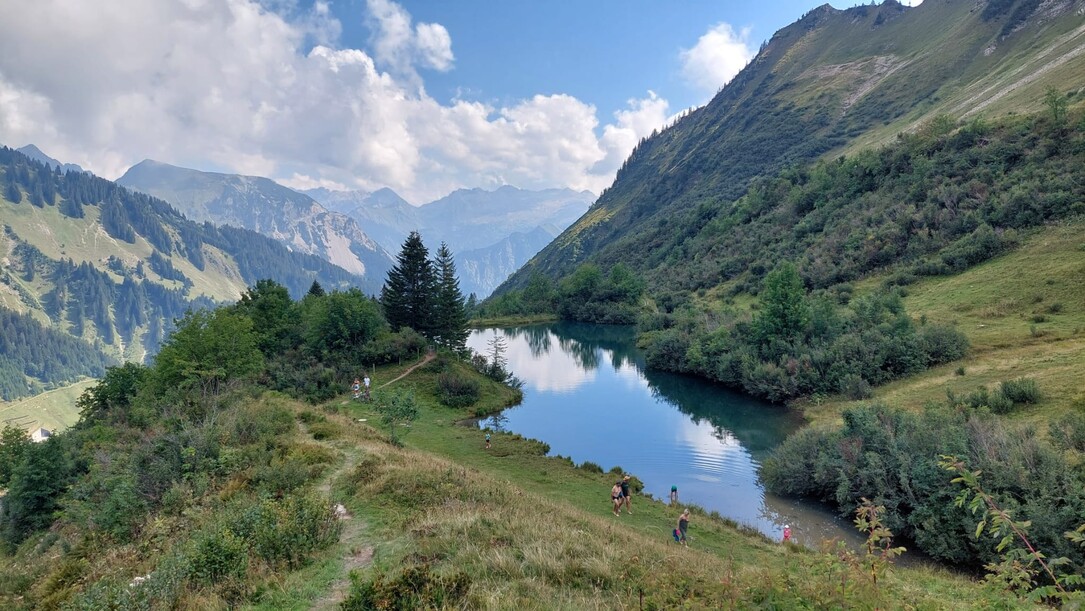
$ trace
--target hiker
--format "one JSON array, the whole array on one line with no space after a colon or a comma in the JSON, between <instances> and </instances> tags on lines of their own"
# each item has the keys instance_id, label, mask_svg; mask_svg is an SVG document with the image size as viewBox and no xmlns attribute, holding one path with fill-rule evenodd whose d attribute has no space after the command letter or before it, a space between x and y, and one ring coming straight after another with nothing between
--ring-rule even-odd
<instances>
[{"instance_id":1,"label":"hiker","mask_svg":"<svg viewBox=\"0 0 1085 611\"><path fill-rule=\"evenodd\" d=\"M632 515L631 504L631 494L629 489L630 475L626 474L621 481L620 485L622 498L628 514Z\"/></svg>"},{"instance_id":2,"label":"hiker","mask_svg":"<svg viewBox=\"0 0 1085 611\"><path fill-rule=\"evenodd\" d=\"M612 488L611 493L611 497L613 506L612 509L615 516L620 516L620 509L622 502L621 481L617 481Z\"/></svg>"},{"instance_id":3,"label":"hiker","mask_svg":"<svg viewBox=\"0 0 1085 611\"><path fill-rule=\"evenodd\" d=\"M672 484L670 494L670 502L673 506L673 504L677 504L678 500L678 490L677 485Z\"/></svg>"},{"instance_id":4,"label":"hiker","mask_svg":"<svg viewBox=\"0 0 1085 611\"><path fill-rule=\"evenodd\" d=\"M783 542L787 543L791 541L792 537L792 532L789 525L785 525L783 531Z\"/></svg>"},{"instance_id":5,"label":"hiker","mask_svg":"<svg viewBox=\"0 0 1085 611\"><path fill-rule=\"evenodd\" d=\"M677 529L680 543L685 546L688 546L687 539L687 532L690 514L690 510L688 508L683 511L678 520Z\"/></svg>"},{"instance_id":6,"label":"hiker","mask_svg":"<svg viewBox=\"0 0 1085 611\"><path fill-rule=\"evenodd\" d=\"M365 392L365 396L368 401L370 394L370 385L371 381L367 373L364 377L363 381Z\"/></svg>"},{"instance_id":7,"label":"hiker","mask_svg":"<svg viewBox=\"0 0 1085 611\"><path fill-rule=\"evenodd\" d=\"M358 378L355 379L351 387L353 394L353 399L358 399L360 396L360 383Z\"/></svg>"},{"instance_id":8,"label":"hiker","mask_svg":"<svg viewBox=\"0 0 1085 611\"><path fill-rule=\"evenodd\" d=\"M490 450L491 446L491 436L489 432L485 432L485 448Z\"/></svg>"}]
</instances>

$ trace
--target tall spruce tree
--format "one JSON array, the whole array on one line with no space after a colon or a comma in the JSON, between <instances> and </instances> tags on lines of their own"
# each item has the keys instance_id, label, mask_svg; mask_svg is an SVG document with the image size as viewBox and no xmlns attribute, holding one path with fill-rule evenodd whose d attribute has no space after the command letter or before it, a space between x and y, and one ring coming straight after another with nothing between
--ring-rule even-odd
<instances>
[{"instance_id":1,"label":"tall spruce tree","mask_svg":"<svg viewBox=\"0 0 1085 611\"><path fill-rule=\"evenodd\" d=\"M437 278L437 294L435 306L435 315L436 335L440 344L454 351L463 351L468 333L467 326L467 317L464 297L460 289L453 256L446 244L442 242L434 262Z\"/></svg>"},{"instance_id":2,"label":"tall spruce tree","mask_svg":"<svg viewBox=\"0 0 1085 611\"><path fill-rule=\"evenodd\" d=\"M434 308L437 284L437 280L433 264L418 232L412 231L404 243L401 252L397 257L397 264L389 271L387 279L382 289L380 299L386 318L395 331L408 326L428 338L433 338L435 331Z\"/></svg>"}]
</instances>

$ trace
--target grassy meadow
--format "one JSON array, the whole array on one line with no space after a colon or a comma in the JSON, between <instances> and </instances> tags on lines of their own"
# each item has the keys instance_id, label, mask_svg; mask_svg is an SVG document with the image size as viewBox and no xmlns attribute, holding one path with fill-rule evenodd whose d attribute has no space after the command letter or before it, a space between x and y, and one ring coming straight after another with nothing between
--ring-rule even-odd
<instances>
[{"instance_id":1,"label":"grassy meadow","mask_svg":"<svg viewBox=\"0 0 1085 611\"><path fill-rule=\"evenodd\" d=\"M1013 417L1040 425L1070 409L1085 410L1085 221L1080 220L1044 228L1027 235L1017 249L956 275L925 279L907 287L905 305L913 318L954 324L968 336L972 347L969 357L875 389L875 397L895 406L917 409L930 402L946 402L947 391L961 395L982 386L993 388L1003 381L1026 377L1036 380L1044 397L1039 402L1014 412ZM812 420L835 419L846 406L860 403L835 397L825 400L808 399L798 404ZM856 286L857 292L880 290L881 278L871 278Z\"/></svg>"}]
</instances>

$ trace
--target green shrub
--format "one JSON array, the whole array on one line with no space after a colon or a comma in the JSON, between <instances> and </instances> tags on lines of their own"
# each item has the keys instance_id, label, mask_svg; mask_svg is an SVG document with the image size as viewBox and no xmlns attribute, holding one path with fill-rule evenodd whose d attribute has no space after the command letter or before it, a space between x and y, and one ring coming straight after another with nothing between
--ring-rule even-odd
<instances>
[{"instance_id":1,"label":"green shrub","mask_svg":"<svg viewBox=\"0 0 1085 611\"><path fill-rule=\"evenodd\" d=\"M1000 393L1007 399L1014 403L1033 404L1039 402L1042 397L1038 384L1034 379L1028 378L1019 378L1015 380L1002 381L1000 385Z\"/></svg>"},{"instance_id":2,"label":"green shrub","mask_svg":"<svg viewBox=\"0 0 1085 611\"><path fill-rule=\"evenodd\" d=\"M856 374L847 374L840 379L840 391L850 399L855 400L867 399L873 396L873 390L868 382Z\"/></svg>"},{"instance_id":3,"label":"green shrub","mask_svg":"<svg viewBox=\"0 0 1085 611\"><path fill-rule=\"evenodd\" d=\"M305 410L297 414L297 419L304 424L310 425L319 422L325 422L327 419L325 415L315 413L309 410Z\"/></svg>"},{"instance_id":4,"label":"green shrub","mask_svg":"<svg viewBox=\"0 0 1085 611\"><path fill-rule=\"evenodd\" d=\"M1070 449L1085 453L1085 414L1077 412L1070 412L1052 422L1049 426L1049 436L1055 446L1061 449Z\"/></svg>"},{"instance_id":5,"label":"green shrub","mask_svg":"<svg viewBox=\"0 0 1085 611\"><path fill-rule=\"evenodd\" d=\"M246 573L248 565L248 551L245 541L226 528L203 532L195 539L190 556L191 573L194 578L208 585L212 585L221 580L229 578L239 578Z\"/></svg>"},{"instance_id":6,"label":"green shrub","mask_svg":"<svg viewBox=\"0 0 1085 611\"><path fill-rule=\"evenodd\" d=\"M287 459L276 459L268 464L258 466L254 471L251 483L258 489L277 496L282 496L306 484L310 478L310 472L306 465L297 460Z\"/></svg>"},{"instance_id":7,"label":"green shrub","mask_svg":"<svg viewBox=\"0 0 1085 611\"><path fill-rule=\"evenodd\" d=\"M317 422L309 425L309 432L315 440L336 439L342 435L342 426L337 423L325 421L326 422Z\"/></svg>"},{"instance_id":8,"label":"green shrub","mask_svg":"<svg viewBox=\"0 0 1085 611\"><path fill-rule=\"evenodd\" d=\"M450 575L437 575L428 564L408 566L394 578L380 572L370 580L364 581L353 573L350 594L340 607L345 611L367 611L371 609L427 609L464 608L471 581L470 577L460 569Z\"/></svg>"},{"instance_id":9,"label":"green shrub","mask_svg":"<svg viewBox=\"0 0 1085 611\"><path fill-rule=\"evenodd\" d=\"M967 354L969 347L968 339L961 331L949 325L937 324L928 324L920 327L918 333L922 349L927 354L927 365L946 363L963 357Z\"/></svg>"},{"instance_id":10,"label":"green shrub","mask_svg":"<svg viewBox=\"0 0 1085 611\"><path fill-rule=\"evenodd\" d=\"M578 467L586 472L602 474L604 471L602 467L596 463L589 461L585 461Z\"/></svg>"},{"instance_id":11,"label":"green shrub","mask_svg":"<svg viewBox=\"0 0 1085 611\"><path fill-rule=\"evenodd\" d=\"M446 371L439 374L437 381L438 385L438 397L441 403L447 406L455 408L463 408L474 404L480 399L480 385L477 379L465 377L453 372Z\"/></svg>"},{"instance_id":12,"label":"green shrub","mask_svg":"<svg viewBox=\"0 0 1085 611\"><path fill-rule=\"evenodd\" d=\"M284 565L292 569L301 566L314 551L325 548L339 540L340 525L329 503L315 496L299 496L295 495L280 501L266 500L260 505L248 536L256 556L274 565Z\"/></svg>"}]
</instances>

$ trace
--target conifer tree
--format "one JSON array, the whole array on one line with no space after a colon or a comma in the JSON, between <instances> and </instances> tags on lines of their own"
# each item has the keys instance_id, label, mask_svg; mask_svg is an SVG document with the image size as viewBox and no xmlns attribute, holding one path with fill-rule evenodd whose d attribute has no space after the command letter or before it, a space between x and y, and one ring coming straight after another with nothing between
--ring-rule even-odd
<instances>
[{"instance_id":1,"label":"conifer tree","mask_svg":"<svg viewBox=\"0 0 1085 611\"><path fill-rule=\"evenodd\" d=\"M437 282L432 263L428 257L428 252L418 232L411 232L403 245L402 251L397 257L397 264L389 271L387 279L381 291L380 301L386 318L395 331L408 326L430 339L434 334L434 313L435 291Z\"/></svg>"},{"instance_id":2,"label":"conifer tree","mask_svg":"<svg viewBox=\"0 0 1085 611\"><path fill-rule=\"evenodd\" d=\"M459 286L453 255L443 241L435 258L434 265L437 277L437 295L435 305L435 317L436 333L440 344L454 351L463 351L468 333L465 301Z\"/></svg>"},{"instance_id":3,"label":"conifer tree","mask_svg":"<svg viewBox=\"0 0 1085 611\"><path fill-rule=\"evenodd\" d=\"M316 297L321 297L325 295L325 291L318 281L314 280L308 291L308 295Z\"/></svg>"}]
</instances>

